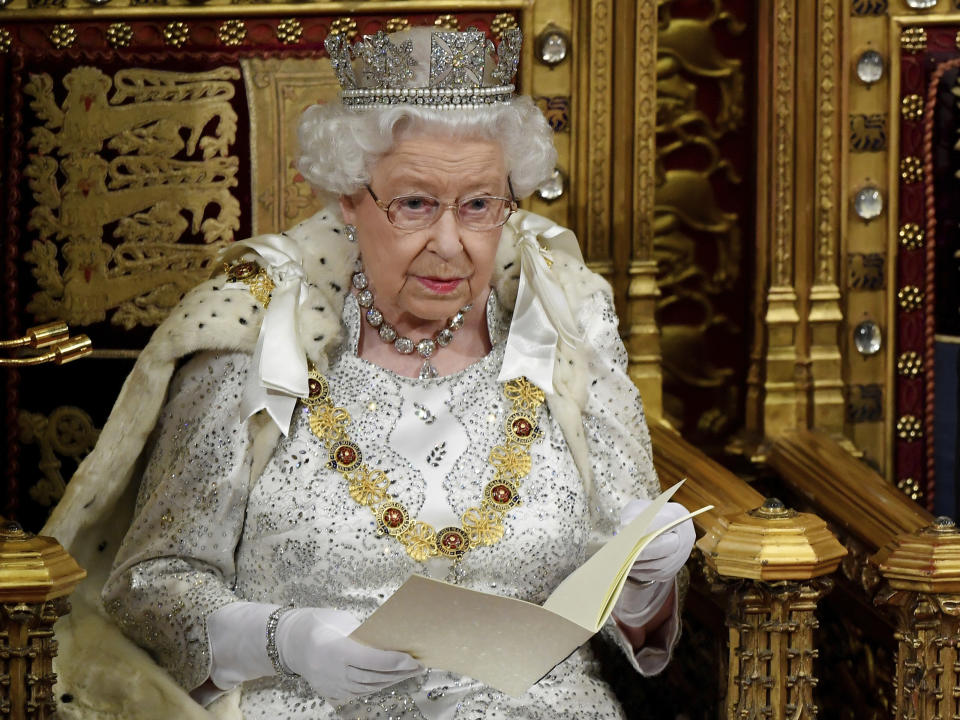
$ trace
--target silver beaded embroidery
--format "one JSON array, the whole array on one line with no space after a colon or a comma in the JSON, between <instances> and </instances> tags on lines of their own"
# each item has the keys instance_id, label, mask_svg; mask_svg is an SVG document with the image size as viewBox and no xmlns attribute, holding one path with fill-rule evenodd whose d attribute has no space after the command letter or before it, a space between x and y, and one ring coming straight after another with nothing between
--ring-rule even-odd
<instances>
[{"instance_id":1,"label":"silver beaded embroidery","mask_svg":"<svg viewBox=\"0 0 960 720\"><path fill-rule=\"evenodd\" d=\"M252 358L240 353L200 353L178 373L155 433L156 441L146 464L135 516L104 592L105 606L124 631L142 645L188 689L200 684L210 671L204 619L211 611L236 600L337 608L366 619L413 571L444 577L448 564L426 567L410 560L396 543L383 542L371 529L369 512L351 499L338 475L325 467L326 452L309 430L306 414L299 412L259 478L251 485L249 475L250 433L237 408ZM632 497L653 493L655 481L641 406L624 372L626 359L610 304L602 298L581 307L580 318L590 341L600 348L618 380L611 383L605 375L589 390L585 427L594 479L593 493L586 493L558 426L545 406L540 425L546 436L532 450L533 470L524 481L524 504L512 514L502 542L468 555L460 568L462 585L540 603L592 548L615 532L621 507ZM389 471L397 497L419 516L427 501L426 483L440 483L432 494L453 518L474 502L493 473L486 458L501 436L508 408L496 379L501 364L508 320L492 292L486 310L492 353L460 372L428 382L397 376L356 356L362 311L352 296L346 298L343 315L347 338L330 359L329 378L335 403L348 409L368 462ZM314 694L302 681L269 677L244 684L240 704L244 720L329 720L375 718L466 720L505 718L520 720L622 720L624 713L601 678L588 644L574 653L520 699L506 697L469 678L434 669L379 693L335 705ZM425 430L413 398L422 398L431 415L444 414L429 430L431 447L442 448L432 458L408 456L395 437L412 421L422 434ZM423 519L439 526L446 517L427 514ZM431 480L426 471L442 473Z\"/></svg>"}]
</instances>

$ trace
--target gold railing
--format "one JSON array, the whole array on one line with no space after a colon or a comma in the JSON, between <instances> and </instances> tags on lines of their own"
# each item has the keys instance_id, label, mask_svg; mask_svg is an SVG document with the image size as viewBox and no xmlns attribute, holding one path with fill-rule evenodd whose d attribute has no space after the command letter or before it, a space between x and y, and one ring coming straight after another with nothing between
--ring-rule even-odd
<instances>
[{"instance_id":1,"label":"gold railing","mask_svg":"<svg viewBox=\"0 0 960 720\"><path fill-rule=\"evenodd\" d=\"M52 669L52 660L58 651L52 626L59 617L68 613L70 608L67 597L87 574L53 538L31 536L16 523L0 519L0 716L14 720L45 720L54 717L56 707L53 690L56 677Z\"/></svg>"},{"instance_id":2,"label":"gold railing","mask_svg":"<svg viewBox=\"0 0 960 720\"><path fill-rule=\"evenodd\" d=\"M915 720L960 717L960 533L951 518L935 518L821 432L803 431L784 435L774 442L768 459L783 481L832 522L854 559L843 570L853 589L888 611L897 646L893 702L894 717Z\"/></svg>"},{"instance_id":3,"label":"gold railing","mask_svg":"<svg viewBox=\"0 0 960 720\"><path fill-rule=\"evenodd\" d=\"M776 499L765 499L758 491L666 427L653 427L654 459L663 487L686 479L676 498L689 509L714 504L714 510L697 517L701 569L711 590L722 598L728 635L728 661L725 714L728 719L755 718L806 720L816 717L814 663L817 653L814 643L817 603L833 587L828 575L836 569L846 552L817 515L793 512Z\"/></svg>"}]
</instances>

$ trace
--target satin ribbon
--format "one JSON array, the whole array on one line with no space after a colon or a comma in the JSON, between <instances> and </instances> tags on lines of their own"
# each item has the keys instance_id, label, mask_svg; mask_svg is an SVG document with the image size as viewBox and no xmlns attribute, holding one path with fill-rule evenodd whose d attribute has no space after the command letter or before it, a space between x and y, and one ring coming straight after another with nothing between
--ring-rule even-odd
<instances>
[{"instance_id":1,"label":"satin ribbon","mask_svg":"<svg viewBox=\"0 0 960 720\"><path fill-rule=\"evenodd\" d=\"M506 226L515 233L514 241L520 253L521 272L517 298L498 383L524 375L547 394L555 394L553 376L559 341L576 348L583 341L566 295L550 266L554 262L553 251L561 251L582 262L582 256L575 235L569 230L545 218L520 210L513 215Z\"/></svg>"},{"instance_id":2,"label":"satin ribbon","mask_svg":"<svg viewBox=\"0 0 960 720\"><path fill-rule=\"evenodd\" d=\"M240 407L245 419L264 408L284 435L288 434L297 399L308 394L307 360L300 336L300 310L307 302L307 291L302 264L302 257L294 240L282 235L269 234L233 244L225 255L225 259L253 253L263 260L262 265L275 284L261 327L252 363L257 372L256 382L247 382Z\"/></svg>"}]
</instances>

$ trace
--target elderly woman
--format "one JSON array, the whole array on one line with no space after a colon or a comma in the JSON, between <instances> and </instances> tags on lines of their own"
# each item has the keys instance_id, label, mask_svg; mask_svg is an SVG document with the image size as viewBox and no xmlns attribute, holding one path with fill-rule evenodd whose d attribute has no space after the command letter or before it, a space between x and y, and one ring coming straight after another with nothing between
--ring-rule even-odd
<instances>
[{"instance_id":1,"label":"elderly woman","mask_svg":"<svg viewBox=\"0 0 960 720\"><path fill-rule=\"evenodd\" d=\"M362 646L347 636L414 572L538 604L658 491L640 399L628 377L609 286L585 267L571 233L516 207L551 171L556 160L549 127L529 98L512 96L520 33L508 34L496 55L482 33L419 29L367 37L353 49L332 37L327 46L342 86L341 102L309 108L300 123L301 172L339 202L287 233L239 243L228 253L229 272L196 288L158 331L124 390L100 446L79 474L66 505L106 505L117 499L136 453L126 448L150 431L133 517L102 590L103 606L116 623L201 703L231 703L234 718L622 718L624 714L584 645L517 700L444 669L426 668L405 653ZM662 670L677 634L675 579L693 543L689 520L651 544L637 562L608 631L640 673ZM113 463L119 480L98 495L84 491L84 482ZM166 398L161 412L148 402L132 414L132 392ZM670 504L657 520L664 524L683 510ZM177 357L185 357L168 389L165 382Z\"/></svg>"}]
</instances>

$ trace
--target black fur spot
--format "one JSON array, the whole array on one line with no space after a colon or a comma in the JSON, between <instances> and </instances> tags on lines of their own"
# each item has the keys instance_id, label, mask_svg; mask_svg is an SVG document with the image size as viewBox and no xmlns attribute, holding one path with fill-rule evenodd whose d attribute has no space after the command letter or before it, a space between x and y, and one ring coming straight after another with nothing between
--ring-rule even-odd
<instances>
[{"instance_id":1,"label":"black fur spot","mask_svg":"<svg viewBox=\"0 0 960 720\"><path fill-rule=\"evenodd\" d=\"M97 548L98 552L102 552L106 547L107 546L107 542L106 541L102 541L98 544Z\"/></svg>"},{"instance_id":2,"label":"black fur spot","mask_svg":"<svg viewBox=\"0 0 960 720\"><path fill-rule=\"evenodd\" d=\"M223 301L227 302L231 302L233 298L227 297L223 299L225 300Z\"/></svg>"},{"instance_id":3,"label":"black fur spot","mask_svg":"<svg viewBox=\"0 0 960 720\"><path fill-rule=\"evenodd\" d=\"M341 230L338 228L333 228L333 232L339 234L341 233Z\"/></svg>"},{"instance_id":4,"label":"black fur spot","mask_svg":"<svg viewBox=\"0 0 960 720\"><path fill-rule=\"evenodd\" d=\"M320 342L323 340L324 336L323 334L316 336L313 338L314 342Z\"/></svg>"},{"instance_id":5,"label":"black fur spot","mask_svg":"<svg viewBox=\"0 0 960 720\"><path fill-rule=\"evenodd\" d=\"M204 327L204 323L198 323L198 328L201 329Z\"/></svg>"},{"instance_id":6,"label":"black fur spot","mask_svg":"<svg viewBox=\"0 0 960 720\"><path fill-rule=\"evenodd\" d=\"M512 260L511 262L505 265L503 269L506 270L507 270L513 266L514 264L514 262Z\"/></svg>"},{"instance_id":7,"label":"black fur spot","mask_svg":"<svg viewBox=\"0 0 960 720\"><path fill-rule=\"evenodd\" d=\"M319 312L324 312L325 310L325 308L321 306L314 306L313 309L314 311Z\"/></svg>"},{"instance_id":8,"label":"black fur spot","mask_svg":"<svg viewBox=\"0 0 960 720\"><path fill-rule=\"evenodd\" d=\"M216 312L212 312L211 314L211 318L213 318L217 317L217 313Z\"/></svg>"},{"instance_id":9,"label":"black fur spot","mask_svg":"<svg viewBox=\"0 0 960 720\"><path fill-rule=\"evenodd\" d=\"M73 701L73 695L69 693L63 693L60 698L61 703L69 703Z\"/></svg>"},{"instance_id":10,"label":"black fur spot","mask_svg":"<svg viewBox=\"0 0 960 720\"><path fill-rule=\"evenodd\" d=\"M239 320L238 320L241 325L245 325L248 323L247 319L243 318L239 318Z\"/></svg>"},{"instance_id":11,"label":"black fur spot","mask_svg":"<svg viewBox=\"0 0 960 720\"><path fill-rule=\"evenodd\" d=\"M326 261L324 257L321 257L320 259L320 263L323 265L327 264L326 263Z\"/></svg>"},{"instance_id":12,"label":"black fur spot","mask_svg":"<svg viewBox=\"0 0 960 720\"><path fill-rule=\"evenodd\" d=\"M331 282L330 284L334 291L338 293L341 292L342 288L337 283Z\"/></svg>"},{"instance_id":13,"label":"black fur spot","mask_svg":"<svg viewBox=\"0 0 960 720\"><path fill-rule=\"evenodd\" d=\"M218 286L212 286L212 290L217 291L219 291L221 288Z\"/></svg>"}]
</instances>

